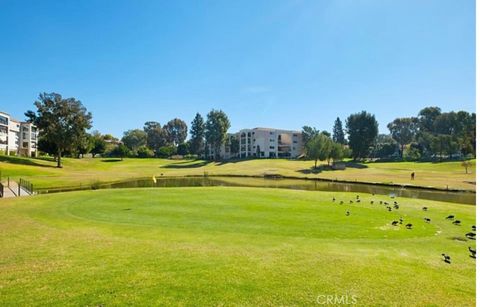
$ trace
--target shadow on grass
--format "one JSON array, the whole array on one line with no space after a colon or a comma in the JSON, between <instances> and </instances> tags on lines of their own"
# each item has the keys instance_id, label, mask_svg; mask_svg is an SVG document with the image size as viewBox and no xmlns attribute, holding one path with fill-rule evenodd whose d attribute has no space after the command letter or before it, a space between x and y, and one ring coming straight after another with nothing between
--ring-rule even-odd
<instances>
[{"instance_id":1,"label":"shadow on grass","mask_svg":"<svg viewBox=\"0 0 480 307\"><path fill-rule=\"evenodd\" d=\"M0 156L0 162L3 162L15 164L19 164L33 166L43 167L52 168L56 168L56 165L47 165L39 163L34 159L21 157L11 156ZM52 160L40 159L37 160L45 160L50 162L54 162Z\"/></svg>"},{"instance_id":2,"label":"shadow on grass","mask_svg":"<svg viewBox=\"0 0 480 307\"><path fill-rule=\"evenodd\" d=\"M195 168L197 168L205 166L211 162L207 161L200 161L193 163L190 162L190 161L186 161L184 162L169 164L160 166L160 168L182 169Z\"/></svg>"},{"instance_id":3,"label":"shadow on grass","mask_svg":"<svg viewBox=\"0 0 480 307\"><path fill-rule=\"evenodd\" d=\"M344 170L347 168L363 169L368 168L368 166L364 164L356 162L351 161L344 163L346 168L336 168L335 166L331 165L324 165L318 166L316 169L313 165L311 168L297 170L297 172L299 172L303 174L317 174L326 171L339 171Z\"/></svg>"},{"instance_id":4,"label":"shadow on grass","mask_svg":"<svg viewBox=\"0 0 480 307\"><path fill-rule=\"evenodd\" d=\"M105 162L109 163L114 162L120 162L124 160L120 159L102 159L101 162Z\"/></svg>"}]
</instances>

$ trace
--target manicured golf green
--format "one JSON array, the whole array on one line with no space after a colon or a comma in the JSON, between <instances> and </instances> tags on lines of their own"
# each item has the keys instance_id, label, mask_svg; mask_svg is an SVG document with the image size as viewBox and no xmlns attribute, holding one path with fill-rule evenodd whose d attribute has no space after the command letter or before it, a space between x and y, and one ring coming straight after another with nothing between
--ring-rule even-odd
<instances>
[{"instance_id":1,"label":"manicured golf green","mask_svg":"<svg viewBox=\"0 0 480 307\"><path fill-rule=\"evenodd\" d=\"M465 235L475 223L475 206L360 194L360 203L349 203L357 194L253 188L197 188L122 189L73 192L0 200L0 251L0 305L77 305L102 306L131 304L140 306L163 305L311 305L324 295L355 296L358 305L429 305L458 306L475 304L475 260L469 257L468 246L475 247L475 241L465 239ZM389 211L380 201L399 202L400 208ZM462 222L459 227L444 218L452 213ZM451 256L451 265L442 261L442 252ZM404 221L401 226L392 226L391 222L402 217ZM405 227L406 223L413 223L412 230ZM430 217L431 223L424 222L423 217Z\"/></svg>"},{"instance_id":2,"label":"manicured golf green","mask_svg":"<svg viewBox=\"0 0 480 307\"><path fill-rule=\"evenodd\" d=\"M3 177L23 178L29 180L38 188L48 188L72 186L89 185L99 182L104 182L142 177L163 176L209 175L231 175L254 176L277 175L300 178L319 178L366 182L391 183L405 185L430 186L442 189L454 189L475 190L475 160L471 160L472 166L467 174L459 161L438 163L420 162L357 163L344 170L328 171L312 171L313 161L274 159L264 159L237 161L211 162L200 160L135 159L131 158L122 160L118 159L88 158L80 159L64 158L64 168L58 169L55 162L38 159L34 159L0 156L0 167ZM410 175L414 171L416 175L415 180L411 180Z\"/></svg>"}]
</instances>

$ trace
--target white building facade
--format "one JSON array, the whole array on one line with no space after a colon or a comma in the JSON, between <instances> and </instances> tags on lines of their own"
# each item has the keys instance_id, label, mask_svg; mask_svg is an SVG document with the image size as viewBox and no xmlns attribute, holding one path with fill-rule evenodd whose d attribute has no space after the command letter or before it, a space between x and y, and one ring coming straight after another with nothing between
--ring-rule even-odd
<instances>
[{"instance_id":1,"label":"white building facade","mask_svg":"<svg viewBox=\"0 0 480 307\"><path fill-rule=\"evenodd\" d=\"M246 158L297 158L304 153L302 135L301 131L286 130L270 128L255 128L251 129L243 129L236 133L228 135L227 141L225 145L221 147L220 156L223 159ZM231 148L231 143L232 139L237 139L239 142L239 149L238 153L232 153ZM212 153L209 149L209 157L214 158Z\"/></svg>"},{"instance_id":2,"label":"white building facade","mask_svg":"<svg viewBox=\"0 0 480 307\"><path fill-rule=\"evenodd\" d=\"M26 122L21 122L13 119L9 114L0 111L0 152L7 155L16 155L33 157L37 157L37 151L38 129L33 124Z\"/></svg>"}]
</instances>

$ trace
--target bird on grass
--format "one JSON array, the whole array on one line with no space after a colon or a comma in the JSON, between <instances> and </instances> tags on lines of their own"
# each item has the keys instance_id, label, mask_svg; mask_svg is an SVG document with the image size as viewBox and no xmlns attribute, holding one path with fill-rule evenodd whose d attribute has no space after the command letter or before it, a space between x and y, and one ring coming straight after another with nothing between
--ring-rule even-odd
<instances>
[{"instance_id":1,"label":"bird on grass","mask_svg":"<svg viewBox=\"0 0 480 307\"><path fill-rule=\"evenodd\" d=\"M346 216L349 216L350 214L350 212L348 211L346 211Z\"/></svg>"},{"instance_id":2,"label":"bird on grass","mask_svg":"<svg viewBox=\"0 0 480 307\"><path fill-rule=\"evenodd\" d=\"M449 264L451 264L451 260L450 256L449 256L446 254L442 253L443 259L444 257L443 261Z\"/></svg>"},{"instance_id":3,"label":"bird on grass","mask_svg":"<svg viewBox=\"0 0 480 307\"><path fill-rule=\"evenodd\" d=\"M465 235L468 239L475 240L476 238L476 234L472 232L468 232L470 233L466 233Z\"/></svg>"},{"instance_id":4,"label":"bird on grass","mask_svg":"<svg viewBox=\"0 0 480 307\"><path fill-rule=\"evenodd\" d=\"M468 247L470 253L471 253L470 257L476 259L476 249L470 248L472 247Z\"/></svg>"}]
</instances>

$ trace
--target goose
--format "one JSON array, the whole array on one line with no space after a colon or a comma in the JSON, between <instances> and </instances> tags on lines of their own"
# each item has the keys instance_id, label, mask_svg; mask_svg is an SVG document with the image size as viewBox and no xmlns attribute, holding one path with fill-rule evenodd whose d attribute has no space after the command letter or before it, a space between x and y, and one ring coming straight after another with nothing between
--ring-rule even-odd
<instances>
[{"instance_id":1,"label":"goose","mask_svg":"<svg viewBox=\"0 0 480 307\"><path fill-rule=\"evenodd\" d=\"M443 261L449 264L451 263L451 259L450 256L449 256L446 254L442 253L442 255L444 259Z\"/></svg>"}]
</instances>

